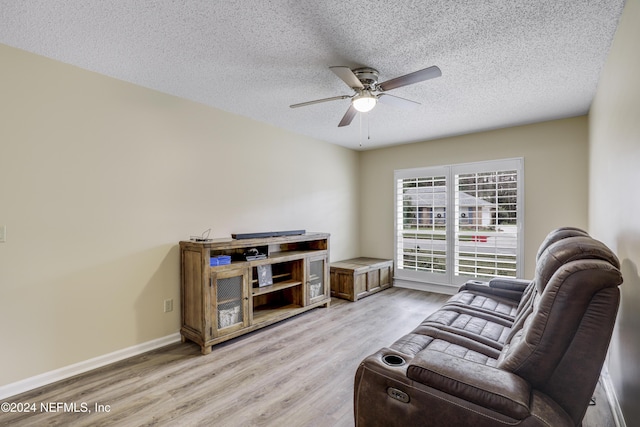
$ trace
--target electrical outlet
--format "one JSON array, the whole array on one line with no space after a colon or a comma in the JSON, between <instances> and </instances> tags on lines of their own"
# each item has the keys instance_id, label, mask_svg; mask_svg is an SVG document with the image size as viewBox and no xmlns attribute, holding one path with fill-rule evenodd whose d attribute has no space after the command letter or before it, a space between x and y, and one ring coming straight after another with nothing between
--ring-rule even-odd
<instances>
[{"instance_id":1,"label":"electrical outlet","mask_svg":"<svg viewBox=\"0 0 640 427\"><path fill-rule=\"evenodd\" d=\"M2 243L6 242L6 225L0 225L0 243Z\"/></svg>"},{"instance_id":2,"label":"electrical outlet","mask_svg":"<svg viewBox=\"0 0 640 427\"><path fill-rule=\"evenodd\" d=\"M164 300L164 312L167 313L173 311L173 299L166 299L168 300Z\"/></svg>"}]
</instances>

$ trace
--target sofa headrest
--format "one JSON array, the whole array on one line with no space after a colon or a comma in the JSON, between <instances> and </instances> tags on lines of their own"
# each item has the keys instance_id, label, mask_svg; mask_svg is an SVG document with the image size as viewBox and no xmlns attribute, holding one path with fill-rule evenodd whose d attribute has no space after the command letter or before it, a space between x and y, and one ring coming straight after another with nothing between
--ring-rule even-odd
<instances>
[{"instance_id":1,"label":"sofa headrest","mask_svg":"<svg viewBox=\"0 0 640 427\"><path fill-rule=\"evenodd\" d=\"M571 237L584 236L590 236L587 232L579 228L573 227L562 227L551 231L547 236L540 246L537 253L536 258L536 262L537 262L545 250L551 245L565 238Z\"/></svg>"},{"instance_id":2,"label":"sofa headrest","mask_svg":"<svg viewBox=\"0 0 640 427\"><path fill-rule=\"evenodd\" d=\"M536 264L536 270L534 280L537 292L542 293L553 274L562 266L572 261L590 259L606 261L619 270L620 264L618 259L614 253L605 245L599 241L587 236L577 236L575 237L566 237L550 245L541 255Z\"/></svg>"}]
</instances>

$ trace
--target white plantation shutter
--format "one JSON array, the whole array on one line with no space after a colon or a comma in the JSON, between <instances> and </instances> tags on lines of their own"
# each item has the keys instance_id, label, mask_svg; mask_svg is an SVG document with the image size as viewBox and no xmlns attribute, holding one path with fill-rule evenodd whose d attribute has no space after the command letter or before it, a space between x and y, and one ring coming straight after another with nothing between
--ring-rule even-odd
<instances>
[{"instance_id":1,"label":"white plantation shutter","mask_svg":"<svg viewBox=\"0 0 640 427\"><path fill-rule=\"evenodd\" d=\"M423 276L437 275L442 276L447 273L446 222L446 207L449 195L447 191L446 169L433 168L429 171L423 170L410 170L403 173L396 172L396 267L411 278L418 279ZM446 279L441 277L435 281Z\"/></svg>"},{"instance_id":2,"label":"white plantation shutter","mask_svg":"<svg viewBox=\"0 0 640 427\"><path fill-rule=\"evenodd\" d=\"M429 283L458 285L471 278L486 279L497 276L521 277L522 225L522 178L523 162L521 158L496 161L396 171L394 175L395 185L395 214L396 245L395 254L396 278Z\"/></svg>"}]
</instances>

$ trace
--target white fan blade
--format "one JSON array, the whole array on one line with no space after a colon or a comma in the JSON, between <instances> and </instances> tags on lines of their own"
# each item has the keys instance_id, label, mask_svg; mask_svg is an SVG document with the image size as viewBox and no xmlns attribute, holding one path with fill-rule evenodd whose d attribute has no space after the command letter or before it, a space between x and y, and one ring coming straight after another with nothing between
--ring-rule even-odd
<instances>
[{"instance_id":1,"label":"white fan blade","mask_svg":"<svg viewBox=\"0 0 640 427\"><path fill-rule=\"evenodd\" d=\"M363 89L364 87L363 85L350 68L345 66L333 66L328 68L332 71L341 79L351 88L355 89L356 88Z\"/></svg>"},{"instance_id":2,"label":"white fan blade","mask_svg":"<svg viewBox=\"0 0 640 427\"><path fill-rule=\"evenodd\" d=\"M316 100L290 105L290 108L296 108L319 103L350 98L350 96L346 95L341 95L343 96L338 96Z\"/></svg>"}]
</instances>

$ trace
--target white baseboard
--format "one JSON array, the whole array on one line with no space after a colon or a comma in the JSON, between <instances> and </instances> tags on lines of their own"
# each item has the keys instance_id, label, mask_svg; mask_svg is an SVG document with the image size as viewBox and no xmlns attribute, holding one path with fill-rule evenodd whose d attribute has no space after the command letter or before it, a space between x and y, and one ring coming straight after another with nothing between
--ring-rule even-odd
<instances>
[{"instance_id":1,"label":"white baseboard","mask_svg":"<svg viewBox=\"0 0 640 427\"><path fill-rule=\"evenodd\" d=\"M398 287L424 291L437 293L449 295L453 295L457 293L460 286L458 285L449 285L428 283L409 280L404 279L394 278L393 286Z\"/></svg>"},{"instance_id":2,"label":"white baseboard","mask_svg":"<svg viewBox=\"0 0 640 427\"><path fill-rule=\"evenodd\" d=\"M626 427L626 423L616 394L613 385L611 378L609 375L608 371L605 366L601 374L601 382L612 412L613 417L614 421L616 427Z\"/></svg>"},{"instance_id":3,"label":"white baseboard","mask_svg":"<svg viewBox=\"0 0 640 427\"><path fill-rule=\"evenodd\" d=\"M170 335L103 355L71 365L41 374L16 382L5 385L0 387L0 399L4 399L62 380L134 356L180 341L180 334L176 333Z\"/></svg>"}]
</instances>

